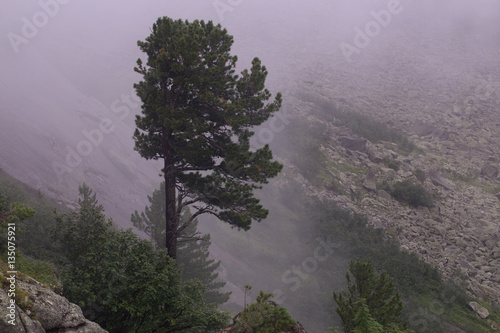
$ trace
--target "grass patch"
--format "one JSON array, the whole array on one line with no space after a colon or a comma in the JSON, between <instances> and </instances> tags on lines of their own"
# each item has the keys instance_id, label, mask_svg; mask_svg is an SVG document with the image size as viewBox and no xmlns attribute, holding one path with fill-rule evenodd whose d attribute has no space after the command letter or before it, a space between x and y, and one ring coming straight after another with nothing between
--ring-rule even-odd
<instances>
[{"instance_id":1,"label":"grass patch","mask_svg":"<svg viewBox=\"0 0 500 333\"><path fill-rule=\"evenodd\" d=\"M442 317L447 321L452 323L468 332L474 333L475 332L494 332L490 326L487 322L483 320L479 320L474 312L470 310L465 306L460 306L456 304L451 304L445 311Z\"/></svg>"},{"instance_id":2,"label":"grass patch","mask_svg":"<svg viewBox=\"0 0 500 333\"><path fill-rule=\"evenodd\" d=\"M340 163L342 164L336 164L332 167L335 169L343 173L349 173L359 175L363 174L366 172L364 168L355 166L350 164L344 163Z\"/></svg>"},{"instance_id":3,"label":"grass patch","mask_svg":"<svg viewBox=\"0 0 500 333\"><path fill-rule=\"evenodd\" d=\"M17 255L16 268L20 271L41 283L46 287L52 290L58 291L62 291L62 286L60 281L57 276L58 274L56 269L53 264L48 262L35 259L21 255Z\"/></svg>"}]
</instances>

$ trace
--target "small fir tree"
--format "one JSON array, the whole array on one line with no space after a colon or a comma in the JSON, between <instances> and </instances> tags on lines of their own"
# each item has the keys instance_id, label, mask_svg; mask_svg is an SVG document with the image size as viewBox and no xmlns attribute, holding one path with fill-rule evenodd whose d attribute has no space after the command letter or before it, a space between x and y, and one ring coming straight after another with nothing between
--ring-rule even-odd
<instances>
[{"instance_id":1,"label":"small fir tree","mask_svg":"<svg viewBox=\"0 0 500 333\"><path fill-rule=\"evenodd\" d=\"M214 303L221 304L226 302L229 298L230 293L223 293L219 291L226 283L218 280L217 270L220 266L220 262L210 258L209 248L211 244L209 234L201 235L197 230L198 220L194 219L186 227L179 236L178 243L178 253L177 262L182 265L183 269L182 277L184 281L198 279L206 288L205 300L209 303ZM144 232L148 235L157 248L164 248L165 236L165 200L164 202L165 188L163 181L159 189L155 190L152 195L148 197L150 205L145 207L144 211L140 213L136 211L132 214L131 219L135 227ZM185 207L181 216L181 224L191 219L191 214L188 207Z\"/></svg>"},{"instance_id":2,"label":"small fir tree","mask_svg":"<svg viewBox=\"0 0 500 333\"><path fill-rule=\"evenodd\" d=\"M385 328L396 325L397 326L401 325L405 330L407 325L399 320L403 307L402 301L391 278L384 272L377 274L370 260L358 260L349 262L349 272L346 273L346 278L348 285L348 292L342 291L338 294L334 292L333 297L338 306L336 311L340 318L344 332L354 332L356 327L360 325L360 318L364 318L364 322L369 319L366 315L366 309L369 311L370 317Z\"/></svg>"}]
</instances>

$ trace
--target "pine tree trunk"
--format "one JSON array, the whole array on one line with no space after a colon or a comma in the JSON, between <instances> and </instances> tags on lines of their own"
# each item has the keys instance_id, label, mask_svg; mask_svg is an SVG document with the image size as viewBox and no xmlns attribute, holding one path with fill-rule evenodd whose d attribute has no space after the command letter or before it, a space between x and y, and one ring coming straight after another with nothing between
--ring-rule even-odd
<instances>
[{"instance_id":1,"label":"pine tree trunk","mask_svg":"<svg viewBox=\"0 0 500 333\"><path fill-rule=\"evenodd\" d=\"M176 213L176 199L175 176L173 172L173 163L171 160L171 155L167 148L167 153L165 154L164 163L165 189L165 201L166 229L166 247L168 251L168 255L175 260L177 256L177 227L178 223Z\"/></svg>"}]
</instances>

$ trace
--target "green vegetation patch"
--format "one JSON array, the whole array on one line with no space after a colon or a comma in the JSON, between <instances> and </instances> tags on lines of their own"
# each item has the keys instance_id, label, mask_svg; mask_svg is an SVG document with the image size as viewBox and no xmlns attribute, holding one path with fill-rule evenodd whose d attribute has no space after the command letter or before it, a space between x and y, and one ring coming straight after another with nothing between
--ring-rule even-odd
<instances>
[{"instance_id":1,"label":"green vegetation patch","mask_svg":"<svg viewBox=\"0 0 500 333\"><path fill-rule=\"evenodd\" d=\"M369 140L374 143L382 141L389 141L397 144L402 154L409 154L416 150L415 144L411 141L400 131L390 127L386 124L379 121L375 120L370 117L354 111L344 110L339 109L334 103L321 97L306 93L297 93L296 97L303 101L315 104L318 108L316 111L318 116L323 120L328 122L332 122L338 126L344 126L349 128L356 134Z\"/></svg>"},{"instance_id":2,"label":"green vegetation patch","mask_svg":"<svg viewBox=\"0 0 500 333\"><path fill-rule=\"evenodd\" d=\"M379 271L386 271L388 275L392 277L404 303L404 307L401 318L408 323L408 327L417 332L433 333L438 332L457 332L452 326L457 326L469 332L492 332L486 323L476 318L475 314L467 308L466 304L470 299L463 284L458 284L452 281L444 280L436 269L419 258L416 254L401 250L400 245L395 238L391 238L381 229L376 229L370 226L365 216L349 212L332 203L315 201L309 204L308 213L312 222L318 229L318 235L328 235L332 237L332 241L341 244L337 251L339 257L352 259L361 258L372 260L374 267ZM495 319L494 308L491 315Z\"/></svg>"},{"instance_id":3,"label":"green vegetation patch","mask_svg":"<svg viewBox=\"0 0 500 333\"><path fill-rule=\"evenodd\" d=\"M387 167L392 169L395 171L399 171L400 167L402 163L400 161L390 158L386 157L382 159L382 163L386 165Z\"/></svg>"},{"instance_id":4,"label":"green vegetation patch","mask_svg":"<svg viewBox=\"0 0 500 333\"><path fill-rule=\"evenodd\" d=\"M58 273L55 267L52 263L35 259L22 255L18 255L16 259L16 268L20 271L34 279L50 289L57 292L62 292L62 285L58 277Z\"/></svg>"},{"instance_id":5,"label":"green vegetation patch","mask_svg":"<svg viewBox=\"0 0 500 333\"><path fill-rule=\"evenodd\" d=\"M378 189L387 191L392 197L401 202L406 203L413 207L434 207L434 205L432 197L422 185L414 183L412 180L406 180L404 181L398 181L391 185L386 182L379 184Z\"/></svg>"},{"instance_id":6,"label":"green vegetation patch","mask_svg":"<svg viewBox=\"0 0 500 333\"><path fill-rule=\"evenodd\" d=\"M426 175L425 171L424 171L420 169L416 169L414 172L414 173L416 177L422 184L424 183L426 179Z\"/></svg>"},{"instance_id":7,"label":"green vegetation patch","mask_svg":"<svg viewBox=\"0 0 500 333\"><path fill-rule=\"evenodd\" d=\"M361 175L366 173L366 170L364 168L355 166L347 163L340 163L342 164L338 164L334 165L334 169L338 170L341 172L346 173L350 173L354 174Z\"/></svg>"}]
</instances>

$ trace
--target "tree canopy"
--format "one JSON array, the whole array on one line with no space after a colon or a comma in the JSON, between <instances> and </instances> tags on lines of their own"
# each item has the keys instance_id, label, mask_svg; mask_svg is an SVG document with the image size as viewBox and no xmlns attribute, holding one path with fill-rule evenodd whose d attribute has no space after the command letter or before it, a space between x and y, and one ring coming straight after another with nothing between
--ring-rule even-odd
<instances>
[{"instance_id":1,"label":"tree canopy","mask_svg":"<svg viewBox=\"0 0 500 333\"><path fill-rule=\"evenodd\" d=\"M296 324L286 309L271 301L273 294L265 293L261 290L255 302L249 305L239 314L235 317L233 326L231 327L230 332L251 333L249 332L263 333L286 332Z\"/></svg>"},{"instance_id":2,"label":"tree canopy","mask_svg":"<svg viewBox=\"0 0 500 333\"><path fill-rule=\"evenodd\" d=\"M253 59L251 69L242 71L240 75L235 74L237 57L230 54L233 38L220 25L196 20L192 22L161 17L153 26L151 35L137 44L147 56L146 64L140 58L135 69L144 79L135 85L137 93L142 102L142 115L136 116L135 149L146 159L163 159L163 170L165 183L166 219L166 246L171 257L176 259L177 241L178 235L200 214L209 213L240 229L249 230L252 221L260 221L266 217L268 212L252 192L280 172L282 165L272 159L272 153L268 145L258 149L250 149L251 128L261 124L280 108L282 100L280 92L270 103L271 93L264 87L268 72L257 57ZM195 210L189 220L180 223L181 212L185 206L190 206Z\"/></svg>"},{"instance_id":3,"label":"tree canopy","mask_svg":"<svg viewBox=\"0 0 500 333\"><path fill-rule=\"evenodd\" d=\"M180 269L172 258L168 256L166 249L155 249L151 242L141 239L130 230L116 230L111 227L111 220L106 219L102 208L91 189L84 185L79 188L80 196L77 210L71 214L62 215L58 219L58 228L55 236L59 249L65 256L65 261L61 263L61 276L64 286L64 295L71 301L79 305L87 318L97 322L111 332L212 332L226 325L227 317L225 313L218 311L216 304L207 304L203 298L206 288L198 281L182 281Z\"/></svg>"}]
</instances>

